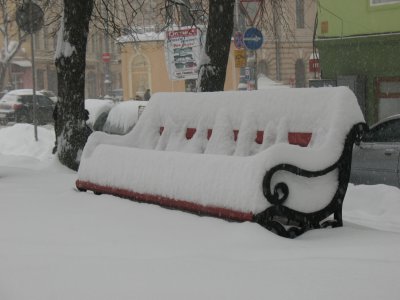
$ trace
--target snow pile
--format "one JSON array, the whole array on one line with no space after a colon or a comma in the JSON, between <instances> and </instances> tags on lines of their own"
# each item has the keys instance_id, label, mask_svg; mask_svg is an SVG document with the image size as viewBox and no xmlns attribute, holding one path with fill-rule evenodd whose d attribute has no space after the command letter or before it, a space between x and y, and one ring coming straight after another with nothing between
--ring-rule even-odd
<instances>
[{"instance_id":1,"label":"snow pile","mask_svg":"<svg viewBox=\"0 0 400 300\"><path fill-rule=\"evenodd\" d=\"M383 185L378 185L370 186L360 185L358 186L350 185L346 197L353 200L345 203L344 218L357 224L388 231L400 232L400 190L395 187Z\"/></svg>"},{"instance_id":2,"label":"snow pile","mask_svg":"<svg viewBox=\"0 0 400 300\"><path fill-rule=\"evenodd\" d=\"M309 170L321 170L335 163L341 155L346 136L354 124L364 120L355 96L347 87L312 89L277 89L265 91L206 93L160 93L154 95L136 126L129 134L120 138L94 133L89 139L84 151L79 171L79 180L107 187L116 187L139 193L157 195L173 199L184 200L206 206L216 206L243 212L259 213L268 206L262 191L261 186L266 170L282 163L287 163ZM282 172L273 177L273 183L283 181L288 183L290 192L286 205L290 208L305 212L322 209L330 202L337 187L336 171L311 180ZM312 147L304 148L286 143L288 132L313 132L313 136L321 133L325 138L314 138ZM257 131L271 127L271 122L277 125L275 143L267 149L258 146L254 140ZM187 128L200 128L189 141L184 136ZM211 127L213 131L209 142L205 133ZM236 143L232 131L241 129ZM204 147L204 155L196 155L188 152L200 153ZM264 139L272 133L264 130ZM248 136L253 130L253 142ZM255 155L243 156L244 153L252 154L258 150ZM160 134L161 126L165 130Z\"/></svg>"},{"instance_id":3,"label":"snow pile","mask_svg":"<svg viewBox=\"0 0 400 300\"><path fill-rule=\"evenodd\" d=\"M257 80L257 89L262 89L281 88L288 88L290 87L279 82L276 82L272 80L266 76L259 76Z\"/></svg>"},{"instance_id":4,"label":"snow pile","mask_svg":"<svg viewBox=\"0 0 400 300\"><path fill-rule=\"evenodd\" d=\"M22 156L28 156L43 161L51 159L53 156L51 152L54 145L55 135L53 128L48 129L43 127L38 127L38 141L35 141L33 125L27 124L16 124L10 127L2 128L0 131L0 153L5 155Z\"/></svg>"}]
</instances>

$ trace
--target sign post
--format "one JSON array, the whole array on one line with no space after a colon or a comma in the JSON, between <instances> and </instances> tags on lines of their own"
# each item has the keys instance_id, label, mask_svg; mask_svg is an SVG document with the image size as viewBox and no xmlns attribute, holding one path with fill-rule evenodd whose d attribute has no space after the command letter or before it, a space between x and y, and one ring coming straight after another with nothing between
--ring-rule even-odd
<instances>
[{"instance_id":1,"label":"sign post","mask_svg":"<svg viewBox=\"0 0 400 300\"><path fill-rule=\"evenodd\" d=\"M43 25L44 19L44 14L41 8L30 0L25 0L23 4L17 9L16 14L16 21L18 26L24 31L30 33L31 41L31 50L32 70L33 102L33 110L34 132L35 140L38 141L37 122L37 113L36 90L36 74L34 54L35 47L34 40L34 33L41 29Z\"/></svg>"},{"instance_id":2,"label":"sign post","mask_svg":"<svg viewBox=\"0 0 400 300\"><path fill-rule=\"evenodd\" d=\"M262 47L264 41L263 36L261 31L254 27L251 27L245 31L243 39L245 46L249 51L249 55L247 61L247 66L249 69L249 78L247 81L247 89L250 90L257 89L256 69L257 59L257 55L256 50Z\"/></svg>"}]
</instances>

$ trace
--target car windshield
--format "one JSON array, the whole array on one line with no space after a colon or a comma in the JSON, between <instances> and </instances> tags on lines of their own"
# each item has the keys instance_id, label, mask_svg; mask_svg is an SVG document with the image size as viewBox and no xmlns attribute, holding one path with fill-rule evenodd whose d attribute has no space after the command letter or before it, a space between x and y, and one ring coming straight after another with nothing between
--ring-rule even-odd
<instances>
[{"instance_id":1,"label":"car windshield","mask_svg":"<svg viewBox=\"0 0 400 300\"><path fill-rule=\"evenodd\" d=\"M18 100L18 96L16 95L11 94L7 94L3 96L0 101L5 102L17 102Z\"/></svg>"}]
</instances>

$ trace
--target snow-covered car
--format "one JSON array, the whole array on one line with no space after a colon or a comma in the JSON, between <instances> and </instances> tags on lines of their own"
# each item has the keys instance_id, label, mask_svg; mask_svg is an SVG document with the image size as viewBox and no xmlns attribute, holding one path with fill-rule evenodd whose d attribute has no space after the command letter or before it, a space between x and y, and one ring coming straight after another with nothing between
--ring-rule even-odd
<instances>
[{"instance_id":1,"label":"snow-covered car","mask_svg":"<svg viewBox=\"0 0 400 300\"><path fill-rule=\"evenodd\" d=\"M359 144L354 147L353 151L352 166L350 182L357 184L385 184L400 187L400 113L385 119L372 126L369 131L364 136Z\"/></svg>"},{"instance_id":2,"label":"snow-covered car","mask_svg":"<svg viewBox=\"0 0 400 300\"><path fill-rule=\"evenodd\" d=\"M129 100L120 102L114 105L109 112L105 112L98 117L92 129L99 131L103 131L110 134L114 134L123 135L129 132L134 126L138 120L141 114L148 103L148 101Z\"/></svg>"},{"instance_id":3,"label":"snow-covered car","mask_svg":"<svg viewBox=\"0 0 400 300\"><path fill-rule=\"evenodd\" d=\"M10 122L23 123L33 123L33 93L32 89L21 89L19 90L13 90L5 94L0 100L0 123L5 124ZM38 123L39 124L53 123L53 112L55 104L51 99L40 92L36 92L36 115Z\"/></svg>"},{"instance_id":4,"label":"snow-covered car","mask_svg":"<svg viewBox=\"0 0 400 300\"><path fill-rule=\"evenodd\" d=\"M86 122L89 127L93 130L99 130L98 127L103 126L101 125L99 124L103 119L102 124L104 125L105 120L104 117L108 115L108 113L114 105L114 103L112 100L100 99L86 99L85 102L85 109L87 109L89 113L89 118Z\"/></svg>"}]
</instances>

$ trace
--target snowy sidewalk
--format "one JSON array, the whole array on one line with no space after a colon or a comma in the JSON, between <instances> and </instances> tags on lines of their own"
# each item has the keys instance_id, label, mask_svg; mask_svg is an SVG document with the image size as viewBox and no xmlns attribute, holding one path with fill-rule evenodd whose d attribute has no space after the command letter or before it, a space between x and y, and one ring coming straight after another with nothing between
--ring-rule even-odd
<instances>
[{"instance_id":1,"label":"snowy sidewalk","mask_svg":"<svg viewBox=\"0 0 400 300\"><path fill-rule=\"evenodd\" d=\"M12 156L0 154L0 300L36 300L168 299L364 299L397 299L400 292L400 189L386 186L350 186L344 204L345 227L310 231L295 240L281 238L253 223L231 223L208 217L201 217L148 204L142 204L106 195L96 196L92 193L80 193L75 190L76 173L61 166L49 156L40 160L33 155ZM43 145L52 145L51 138L46 142L43 134ZM0 144L4 142L4 137L0 128Z\"/></svg>"}]
</instances>

